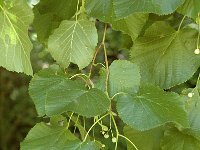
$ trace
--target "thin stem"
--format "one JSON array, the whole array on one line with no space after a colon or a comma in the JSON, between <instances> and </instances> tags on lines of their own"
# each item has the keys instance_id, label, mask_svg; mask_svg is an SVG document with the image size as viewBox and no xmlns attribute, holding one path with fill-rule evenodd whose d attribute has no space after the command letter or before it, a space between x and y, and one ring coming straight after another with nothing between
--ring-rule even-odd
<instances>
[{"instance_id":1,"label":"thin stem","mask_svg":"<svg viewBox=\"0 0 200 150\"><path fill-rule=\"evenodd\" d=\"M93 135L95 141L95 130L94 129L96 128L93 128ZM95 123L95 118L93 118L93 122Z\"/></svg>"},{"instance_id":2,"label":"thin stem","mask_svg":"<svg viewBox=\"0 0 200 150\"><path fill-rule=\"evenodd\" d=\"M108 113L104 115L103 116L93 123L93 125L91 126L86 134L85 138L84 138L83 142L85 142L89 133L92 129L98 122L104 118L109 115Z\"/></svg>"},{"instance_id":3,"label":"thin stem","mask_svg":"<svg viewBox=\"0 0 200 150\"><path fill-rule=\"evenodd\" d=\"M89 82L92 87L93 88L94 88L94 84L87 75L83 74L76 74L72 76L68 79L72 79L76 77L82 77L82 76L87 78ZM86 83L87 84L89 83L83 78L82 78Z\"/></svg>"},{"instance_id":4,"label":"thin stem","mask_svg":"<svg viewBox=\"0 0 200 150\"><path fill-rule=\"evenodd\" d=\"M81 13L84 13L85 11L85 0L82 0L82 5L80 9Z\"/></svg>"},{"instance_id":5,"label":"thin stem","mask_svg":"<svg viewBox=\"0 0 200 150\"><path fill-rule=\"evenodd\" d=\"M113 115L112 114L111 112L110 114L113 121L113 123L115 127L116 133L116 137L115 150L117 150L118 140L119 133L117 125Z\"/></svg>"},{"instance_id":6,"label":"thin stem","mask_svg":"<svg viewBox=\"0 0 200 150\"><path fill-rule=\"evenodd\" d=\"M181 21L179 26L177 32L179 32L184 20L186 17L187 16L184 16Z\"/></svg>"},{"instance_id":7,"label":"thin stem","mask_svg":"<svg viewBox=\"0 0 200 150\"><path fill-rule=\"evenodd\" d=\"M109 72L109 67L108 63L107 52L105 44L106 33L107 29L107 24L105 24L105 26L104 30L102 43L103 43L104 54L106 67L106 82L105 80L106 88L105 86L106 89L106 93L108 97L108 86Z\"/></svg>"},{"instance_id":8,"label":"thin stem","mask_svg":"<svg viewBox=\"0 0 200 150\"><path fill-rule=\"evenodd\" d=\"M102 42L96 50L92 61L92 63L90 68L89 75L88 75L90 79L91 76L93 67L95 63L96 57L99 51L102 46Z\"/></svg>"},{"instance_id":9,"label":"thin stem","mask_svg":"<svg viewBox=\"0 0 200 150\"><path fill-rule=\"evenodd\" d=\"M130 142L136 150L138 150L138 149L134 143L129 139L127 137L120 134L118 134L118 136L123 138Z\"/></svg>"},{"instance_id":10,"label":"thin stem","mask_svg":"<svg viewBox=\"0 0 200 150\"><path fill-rule=\"evenodd\" d=\"M83 117L83 124L84 130L86 130L86 126L85 117Z\"/></svg>"},{"instance_id":11,"label":"thin stem","mask_svg":"<svg viewBox=\"0 0 200 150\"><path fill-rule=\"evenodd\" d=\"M198 13L198 32L197 45L197 49L199 49L200 35L200 13Z\"/></svg>"},{"instance_id":12,"label":"thin stem","mask_svg":"<svg viewBox=\"0 0 200 150\"><path fill-rule=\"evenodd\" d=\"M104 64L100 63L95 63L94 66L96 66L100 65L105 68L106 68Z\"/></svg>"},{"instance_id":13,"label":"thin stem","mask_svg":"<svg viewBox=\"0 0 200 150\"><path fill-rule=\"evenodd\" d=\"M73 126L75 126L73 134L74 133L75 133L77 127L76 127L79 117L79 116L78 114L76 121L75 120L75 125Z\"/></svg>"},{"instance_id":14,"label":"thin stem","mask_svg":"<svg viewBox=\"0 0 200 150\"><path fill-rule=\"evenodd\" d=\"M75 16L77 22L78 19L78 13L79 7L78 9L80 1L81 0L78 0L77 5L76 12Z\"/></svg>"},{"instance_id":15,"label":"thin stem","mask_svg":"<svg viewBox=\"0 0 200 150\"><path fill-rule=\"evenodd\" d=\"M112 98L110 99L112 100L118 95L126 94L128 93L120 92L115 94L114 94Z\"/></svg>"},{"instance_id":16,"label":"thin stem","mask_svg":"<svg viewBox=\"0 0 200 150\"><path fill-rule=\"evenodd\" d=\"M71 120L71 119L74 113L72 112L69 118L68 125L67 123L67 128L68 130Z\"/></svg>"},{"instance_id":17,"label":"thin stem","mask_svg":"<svg viewBox=\"0 0 200 150\"><path fill-rule=\"evenodd\" d=\"M78 76L82 76L88 78L88 76L84 74L76 74L72 76L68 79L72 79Z\"/></svg>"},{"instance_id":18,"label":"thin stem","mask_svg":"<svg viewBox=\"0 0 200 150\"><path fill-rule=\"evenodd\" d=\"M82 7L85 8L85 0L82 0Z\"/></svg>"},{"instance_id":19,"label":"thin stem","mask_svg":"<svg viewBox=\"0 0 200 150\"><path fill-rule=\"evenodd\" d=\"M89 79L91 76L93 67L95 63L96 57L98 53L102 46L103 46L104 50L104 55L105 53L105 41L107 26L107 24L105 24L104 33L103 32L103 37L102 41L97 49L96 49L92 62L89 73ZM105 58L106 60L105 61L107 62L107 58ZM106 56L107 57L107 53ZM106 65L107 67L107 64Z\"/></svg>"},{"instance_id":20,"label":"thin stem","mask_svg":"<svg viewBox=\"0 0 200 150\"><path fill-rule=\"evenodd\" d=\"M110 118L110 128L108 129L112 130L112 119L111 114L109 120Z\"/></svg>"}]
</instances>

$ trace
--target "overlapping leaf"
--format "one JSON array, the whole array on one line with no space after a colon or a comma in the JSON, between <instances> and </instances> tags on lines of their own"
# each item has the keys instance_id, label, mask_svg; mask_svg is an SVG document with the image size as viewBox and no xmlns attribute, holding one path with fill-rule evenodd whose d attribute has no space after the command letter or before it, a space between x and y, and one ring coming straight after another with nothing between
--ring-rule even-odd
<instances>
[{"instance_id":1,"label":"overlapping leaf","mask_svg":"<svg viewBox=\"0 0 200 150\"><path fill-rule=\"evenodd\" d=\"M185 0L184 4L178 9L178 13L179 12L185 15L194 19L194 20L198 17L198 13L200 13L200 1L198 0Z\"/></svg>"},{"instance_id":2,"label":"overlapping leaf","mask_svg":"<svg viewBox=\"0 0 200 150\"><path fill-rule=\"evenodd\" d=\"M156 128L146 131L138 131L134 129L129 127L130 126L125 126L124 128L124 132L125 136L129 138L137 147L140 150L160 150L160 143L162 138L164 134L164 127L160 127ZM133 148L133 147L127 140L127 148L128 150L132 150Z\"/></svg>"},{"instance_id":3,"label":"overlapping leaf","mask_svg":"<svg viewBox=\"0 0 200 150\"><path fill-rule=\"evenodd\" d=\"M131 52L131 60L140 66L141 74L143 82L150 82L160 86L165 89L184 82L190 78L198 68L200 64L200 55L197 55L193 52L196 48L197 33L195 30L187 28L179 31L175 31L172 27L163 22L155 22L152 26L148 28L143 36L138 38L135 42L134 46L133 46Z\"/></svg>"},{"instance_id":4,"label":"overlapping leaf","mask_svg":"<svg viewBox=\"0 0 200 150\"><path fill-rule=\"evenodd\" d=\"M71 62L78 65L80 70L81 69L87 66L91 62L95 50L95 46L96 46L98 41L96 27L95 29L95 24L87 20L70 21L64 20L61 24L49 38L48 44L48 48L51 54L56 61L64 67L68 67L70 63Z\"/></svg>"},{"instance_id":5,"label":"overlapping leaf","mask_svg":"<svg viewBox=\"0 0 200 150\"><path fill-rule=\"evenodd\" d=\"M193 94L193 97L188 99L188 103L187 104L189 105L188 112L189 110L189 115L190 127L194 130L195 130L199 131L199 134L200 132L200 97L197 89L194 89L193 92L194 96ZM199 135L199 137L200 137L200 133Z\"/></svg>"},{"instance_id":6,"label":"overlapping leaf","mask_svg":"<svg viewBox=\"0 0 200 150\"><path fill-rule=\"evenodd\" d=\"M155 0L113 0L115 13L116 18L121 18L126 17L133 13L137 12L148 13L155 13L161 15L173 13L182 3L183 5L184 0L161 0L163 1Z\"/></svg>"},{"instance_id":7,"label":"overlapping leaf","mask_svg":"<svg viewBox=\"0 0 200 150\"><path fill-rule=\"evenodd\" d=\"M113 11L113 0L100 0L102 1L96 0L87 0L85 6L86 4L86 10L89 15L99 19L100 20L106 22L111 22L114 16Z\"/></svg>"},{"instance_id":8,"label":"overlapping leaf","mask_svg":"<svg viewBox=\"0 0 200 150\"><path fill-rule=\"evenodd\" d=\"M126 18L118 20L116 20L114 12L113 0L100 0L102 1L96 0L87 0L86 3L86 9L87 13L91 16L99 19L100 20L111 24L113 29L117 30L122 31L126 34L130 35L131 36L133 40L138 36L146 22L148 18L148 15L146 14L139 13L135 13L131 15Z\"/></svg>"},{"instance_id":9,"label":"overlapping leaf","mask_svg":"<svg viewBox=\"0 0 200 150\"><path fill-rule=\"evenodd\" d=\"M114 21L111 22L113 29L122 31L122 32L131 36L132 38L132 40L134 40L138 37L144 26L148 18L148 14L136 13L135 13L131 15L126 18L120 20Z\"/></svg>"},{"instance_id":10,"label":"overlapping leaf","mask_svg":"<svg viewBox=\"0 0 200 150\"><path fill-rule=\"evenodd\" d=\"M110 103L110 102L106 95L101 91L97 89L93 89L87 90L84 85L84 84L74 81L70 80L64 76L60 75L55 72L51 70L44 70L35 75L30 84L29 91L30 95L32 98L36 106L37 111L40 116L45 115L45 114L49 116L60 114L67 111L71 111L79 113L81 115L89 117L98 115L102 114L108 110ZM95 107L90 107L93 106Z\"/></svg>"},{"instance_id":11,"label":"overlapping leaf","mask_svg":"<svg viewBox=\"0 0 200 150\"><path fill-rule=\"evenodd\" d=\"M189 89L190 92L188 93L193 94L192 97L188 97L188 94L187 96L187 100L186 107L187 105L188 116L189 120L190 128L186 129L186 132L199 139L200 141L200 98L199 93L197 87L193 90Z\"/></svg>"},{"instance_id":12,"label":"overlapping leaf","mask_svg":"<svg viewBox=\"0 0 200 150\"><path fill-rule=\"evenodd\" d=\"M2 66L11 71L22 72L23 72L28 75L32 75L33 73L30 60L30 52L32 49L32 44L28 36L28 28L29 26L32 22L33 18L33 14L31 9L24 0L15 0L12 2L5 2L4 5L0 5L0 59L0 66Z\"/></svg>"},{"instance_id":13,"label":"overlapping leaf","mask_svg":"<svg viewBox=\"0 0 200 150\"><path fill-rule=\"evenodd\" d=\"M124 60L117 60L112 63L109 68L110 71L109 76L109 90L110 96L112 96L119 92L134 93L135 93L138 91L140 84L140 76L139 67L136 65L128 61Z\"/></svg>"},{"instance_id":14,"label":"overlapping leaf","mask_svg":"<svg viewBox=\"0 0 200 150\"><path fill-rule=\"evenodd\" d=\"M47 93L47 91L53 88L57 88L61 84L67 80L64 76L60 75L55 75L57 74L55 70L49 69L47 69L43 71L38 72L40 73L35 74L33 78L30 83L29 88L29 93L34 102L37 111L39 116L42 116L46 114L45 111L45 104ZM80 89L81 89L85 88L81 86Z\"/></svg>"},{"instance_id":15,"label":"overlapping leaf","mask_svg":"<svg viewBox=\"0 0 200 150\"><path fill-rule=\"evenodd\" d=\"M174 128L170 129L166 131L165 130L164 137L161 144L162 150L196 150L200 149L200 141L192 136L184 133Z\"/></svg>"},{"instance_id":16,"label":"overlapping leaf","mask_svg":"<svg viewBox=\"0 0 200 150\"><path fill-rule=\"evenodd\" d=\"M117 110L121 119L127 124L131 127L137 130L143 131L144 130L148 130L162 125L166 123L167 122L175 122L180 124L183 126L188 127L188 121L186 112L184 108L184 104L181 98L177 94L173 93L167 93L157 87L150 85L145 85L140 88L140 89L138 93L134 95L126 94L122 95L118 95L117 106Z\"/></svg>"},{"instance_id":17,"label":"overlapping leaf","mask_svg":"<svg viewBox=\"0 0 200 150\"><path fill-rule=\"evenodd\" d=\"M67 150L96 150L100 149L95 145L95 143L91 141L87 142L82 142L76 137L68 130L64 127L56 126L46 125L43 123L39 123L34 126L28 134L24 141L21 144L21 150L25 150L30 149L28 150L43 149Z\"/></svg>"},{"instance_id":18,"label":"overlapping leaf","mask_svg":"<svg viewBox=\"0 0 200 150\"><path fill-rule=\"evenodd\" d=\"M67 110L75 112L83 116L90 117L100 115L104 113L109 109L110 103L110 102L106 95L100 90L94 88L89 90L83 89L79 89L80 85L79 84L75 84L73 81L69 82L70 80L68 82L62 85L55 89L48 91L46 103L46 111L47 115L50 115L59 114Z\"/></svg>"},{"instance_id":19,"label":"overlapping leaf","mask_svg":"<svg viewBox=\"0 0 200 150\"><path fill-rule=\"evenodd\" d=\"M35 30L36 30L38 38L41 41L45 41L53 31L54 29L58 27L61 22L61 21L69 19L75 14L77 8L77 4L78 0L41 0L33 9L35 18L34 16L34 18L33 25Z\"/></svg>"}]
</instances>

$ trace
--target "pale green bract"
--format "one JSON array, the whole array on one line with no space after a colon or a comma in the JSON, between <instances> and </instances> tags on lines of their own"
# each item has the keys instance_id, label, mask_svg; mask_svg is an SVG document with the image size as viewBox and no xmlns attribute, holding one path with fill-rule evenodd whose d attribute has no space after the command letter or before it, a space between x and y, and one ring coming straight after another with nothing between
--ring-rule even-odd
<instances>
[{"instance_id":1,"label":"pale green bract","mask_svg":"<svg viewBox=\"0 0 200 150\"><path fill-rule=\"evenodd\" d=\"M174 93L167 93L157 87L150 85L143 85L140 89L137 94L132 95L128 94L118 95L117 100L117 110L119 114L119 117L127 124L134 129L142 131L151 129L162 125L166 123L167 122L175 122L180 124L185 127L188 127L189 122L188 124L187 115L184 107L184 103L179 95Z\"/></svg>"},{"instance_id":2,"label":"pale green bract","mask_svg":"<svg viewBox=\"0 0 200 150\"><path fill-rule=\"evenodd\" d=\"M166 89L182 83L191 78L196 71L200 65L200 55L197 55L193 52L196 48L197 32L194 30L189 28L181 29L180 31L176 31L171 27L167 24L163 22L156 22L146 30L145 34L137 39L134 44L131 50L131 61L139 65L140 67L142 79L143 83L148 82L158 85L162 88Z\"/></svg>"},{"instance_id":3,"label":"pale green bract","mask_svg":"<svg viewBox=\"0 0 200 150\"><path fill-rule=\"evenodd\" d=\"M139 12L142 13L154 13L160 15L164 15L172 13L182 4L183 4L184 0L147 0L113 0L114 9L115 17L119 19L125 17L126 17L132 14L133 13Z\"/></svg>"},{"instance_id":4,"label":"pale green bract","mask_svg":"<svg viewBox=\"0 0 200 150\"><path fill-rule=\"evenodd\" d=\"M34 102L36 106L37 111L40 116L46 115L49 116L57 115L67 111L72 111L77 113L83 116L90 117L100 115L104 113L108 110L110 105L110 101L104 93L100 90L94 88L87 90L85 87L85 85L79 82L74 81L70 80L64 76L62 75L57 74L54 72L48 69L46 69L34 75L33 79L32 79L30 84L29 91L30 95Z\"/></svg>"},{"instance_id":5,"label":"pale green bract","mask_svg":"<svg viewBox=\"0 0 200 150\"><path fill-rule=\"evenodd\" d=\"M59 126L47 125L44 123L38 123L32 128L25 139L21 144L21 146L20 144L21 150L41 150L45 149L52 150L97 150L99 149L95 143L96 142L91 141L83 142L81 141L76 137L68 130L64 127Z\"/></svg>"},{"instance_id":6,"label":"pale green bract","mask_svg":"<svg viewBox=\"0 0 200 150\"><path fill-rule=\"evenodd\" d=\"M128 93L137 93L138 90L140 85L140 75L139 68L137 65L130 62L126 60L117 60L113 62L112 63L109 68L110 71L109 76L109 92L111 97L115 95L117 93L123 92Z\"/></svg>"},{"instance_id":7,"label":"pale green bract","mask_svg":"<svg viewBox=\"0 0 200 150\"><path fill-rule=\"evenodd\" d=\"M28 75L32 75L33 73L31 64L30 59L30 53L32 49L32 44L28 36L28 28L29 26L32 22L33 18L33 14L31 9L24 0L14 0L14 1L9 3L9 2L4 4L2 7L0 4L0 59L0 66L4 67L10 71L23 72Z\"/></svg>"},{"instance_id":8,"label":"pale green bract","mask_svg":"<svg viewBox=\"0 0 200 150\"><path fill-rule=\"evenodd\" d=\"M94 22L91 22L87 20L83 20L71 21L66 20L61 22L61 24L49 38L48 43L48 47L49 51L55 60L64 67L68 67L70 63L71 62L78 65L80 70L81 69L82 69L88 65L92 60L98 40L97 33Z\"/></svg>"}]
</instances>

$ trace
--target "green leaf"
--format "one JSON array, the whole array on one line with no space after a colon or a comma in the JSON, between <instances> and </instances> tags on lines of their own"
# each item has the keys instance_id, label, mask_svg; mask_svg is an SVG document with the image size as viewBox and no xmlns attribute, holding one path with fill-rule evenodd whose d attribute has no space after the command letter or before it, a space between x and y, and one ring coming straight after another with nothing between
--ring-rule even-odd
<instances>
[{"instance_id":1,"label":"green leaf","mask_svg":"<svg viewBox=\"0 0 200 150\"><path fill-rule=\"evenodd\" d=\"M194 136L189 135L177 130L176 128L171 128L173 129L170 129L166 131L165 131L163 140L162 140L161 144L162 150L196 150L200 149L200 141L193 137Z\"/></svg>"},{"instance_id":2,"label":"green leaf","mask_svg":"<svg viewBox=\"0 0 200 150\"><path fill-rule=\"evenodd\" d=\"M163 22L156 22L146 30L145 34L137 39L134 44L131 51L131 60L140 66L141 74L143 83L148 82L161 86L161 87L166 89L176 85L184 82L190 78L195 73L199 66L200 62L200 55L197 55L193 52L196 48L197 33L195 30L188 28L183 29L179 31L175 31L172 27Z\"/></svg>"},{"instance_id":3,"label":"green leaf","mask_svg":"<svg viewBox=\"0 0 200 150\"><path fill-rule=\"evenodd\" d=\"M116 30L122 31L122 32L131 36L133 40L138 36L146 22L148 18L148 14L136 13L135 13L131 15L126 18L119 20L115 20L115 17L113 7L113 0L100 0L102 1L96 0L87 0L85 6L86 4L86 10L89 15L98 19L104 22L110 23L111 24L113 29Z\"/></svg>"},{"instance_id":4,"label":"green leaf","mask_svg":"<svg viewBox=\"0 0 200 150\"><path fill-rule=\"evenodd\" d=\"M97 89L93 89L87 90L85 87L85 85L75 81L70 80L64 76L56 73L54 70L47 69L42 71L40 71L37 75L36 73L31 81L29 89L29 93L34 102L36 106L37 111L40 116L47 114L48 116L57 115L67 111L71 111L79 113L81 115L88 117L104 114L108 109L110 105L110 102L106 95L101 91ZM93 106L95 107L90 107Z\"/></svg>"},{"instance_id":5,"label":"green leaf","mask_svg":"<svg viewBox=\"0 0 200 150\"><path fill-rule=\"evenodd\" d=\"M62 127L56 126L46 125L43 123L39 123L35 125L28 134L24 141L21 144L21 150L39 150L46 149L65 150L98 150L98 148L95 144L94 142L82 142L77 138L68 130L67 131L66 127Z\"/></svg>"},{"instance_id":6,"label":"green leaf","mask_svg":"<svg viewBox=\"0 0 200 150\"><path fill-rule=\"evenodd\" d=\"M182 4L183 4L184 0L164 0L160 1L156 0L112 0L115 2L113 2L116 18L121 18L126 17L133 13L137 12L148 13L154 13L160 15L164 15L172 13Z\"/></svg>"},{"instance_id":7,"label":"green leaf","mask_svg":"<svg viewBox=\"0 0 200 150\"><path fill-rule=\"evenodd\" d=\"M138 37L144 26L148 18L148 14L136 13L135 13L131 15L126 18L116 21L112 21L112 28L115 30L119 30L126 34L130 35L134 41L137 37Z\"/></svg>"},{"instance_id":8,"label":"green leaf","mask_svg":"<svg viewBox=\"0 0 200 150\"><path fill-rule=\"evenodd\" d=\"M31 9L24 0L15 0L12 2L6 2L2 7L0 4L0 59L0 66L4 67L10 71L23 72L28 75L32 75L33 73L31 64L30 59L30 53L32 49L32 44L30 40L29 39L28 32L28 28L29 26L32 22L33 18L33 14Z\"/></svg>"},{"instance_id":9,"label":"green leaf","mask_svg":"<svg viewBox=\"0 0 200 150\"><path fill-rule=\"evenodd\" d=\"M185 0L184 4L178 9L178 12L183 14L194 19L194 20L198 17L198 13L200 13L200 1L198 0Z\"/></svg>"},{"instance_id":10,"label":"green leaf","mask_svg":"<svg viewBox=\"0 0 200 150\"><path fill-rule=\"evenodd\" d=\"M192 97L188 97L188 94L187 96L187 100L186 104L188 113L188 116L190 127L189 129L186 129L188 134L189 133L192 134L192 135L200 140L200 98L199 93L197 88L191 90L189 90L191 91L187 93L193 94Z\"/></svg>"},{"instance_id":11,"label":"green leaf","mask_svg":"<svg viewBox=\"0 0 200 150\"><path fill-rule=\"evenodd\" d=\"M136 65L128 61L124 60L116 60L110 65L109 70L110 70L109 77L109 92L111 97L115 94L120 92L131 93L135 93L138 91L140 84L140 76L139 67Z\"/></svg>"},{"instance_id":12,"label":"green leaf","mask_svg":"<svg viewBox=\"0 0 200 150\"><path fill-rule=\"evenodd\" d=\"M75 13L77 8L77 4L78 0L41 0L33 9L34 14L35 18L34 16L33 26L37 33L38 38L40 41L44 41L47 40L47 39L54 29L58 27L61 22L61 21L70 19Z\"/></svg>"},{"instance_id":13,"label":"green leaf","mask_svg":"<svg viewBox=\"0 0 200 150\"><path fill-rule=\"evenodd\" d=\"M66 77L57 73L57 70L53 69L45 69L35 74L30 83L29 88L29 93L34 102L37 111L39 116L42 116L46 114L45 106L47 97L47 92L51 89L59 87L59 86L65 82L69 81L68 80ZM80 89L84 89L84 86L80 86Z\"/></svg>"},{"instance_id":14,"label":"green leaf","mask_svg":"<svg viewBox=\"0 0 200 150\"><path fill-rule=\"evenodd\" d=\"M129 138L136 146L139 150L160 150L160 143L162 136L163 138L164 132L164 127L160 127L156 128L146 131L138 131L134 129L129 127L130 126L125 126L124 128L124 132L125 136ZM129 150L133 150L133 146L127 141L127 149Z\"/></svg>"},{"instance_id":15,"label":"green leaf","mask_svg":"<svg viewBox=\"0 0 200 150\"><path fill-rule=\"evenodd\" d=\"M143 85L140 89L137 94L133 95L126 94L122 95L118 95L117 108L117 110L121 119L127 124L131 127L137 130L143 131L144 130L148 130L162 125L166 123L167 122L175 122L180 124L183 126L188 127L188 124L187 115L185 111L184 106L182 99L178 94L165 92L157 87L150 85Z\"/></svg>"},{"instance_id":16,"label":"green leaf","mask_svg":"<svg viewBox=\"0 0 200 150\"><path fill-rule=\"evenodd\" d=\"M88 90L82 90L76 87L75 84L71 81L62 85L55 89L48 91L46 105L47 115L51 116L52 115L59 114L67 110L75 112L83 116L90 117L100 115L104 113L108 110L110 105L110 101L105 94L101 91L97 89L93 88L87 91ZM58 103L58 99L59 97L59 101Z\"/></svg>"},{"instance_id":17,"label":"green leaf","mask_svg":"<svg viewBox=\"0 0 200 150\"><path fill-rule=\"evenodd\" d=\"M68 67L70 63L71 62L76 64L80 67L78 68L81 69L87 66L92 60L95 49L95 45L96 46L98 41L96 27L95 29L95 24L87 20L70 21L64 20L61 24L58 29L56 29L54 33L49 37L48 46L50 52L56 61L64 67Z\"/></svg>"},{"instance_id":18,"label":"green leaf","mask_svg":"<svg viewBox=\"0 0 200 150\"><path fill-rule=\"evenodd\" d=\"M200 132L200 97L197 89L195 89L192 91L194 95L193 96L193 97L188 99L188 103L187 103L189 106L189 117L190 127L195 130L199 130Z\"/></svg>"},{"instance_id":19,"label":"green leaf","mask_svg":"<svg viewBox=\"0 0 200 150\"><path fill-rule=\"evenodd\" d=\"M99 19L100 20L108 23L109 21L110 23L113 17L113 0L86 0L85 7L86 7L86 11L89 15Z\"/></svg>"}]
</instances>

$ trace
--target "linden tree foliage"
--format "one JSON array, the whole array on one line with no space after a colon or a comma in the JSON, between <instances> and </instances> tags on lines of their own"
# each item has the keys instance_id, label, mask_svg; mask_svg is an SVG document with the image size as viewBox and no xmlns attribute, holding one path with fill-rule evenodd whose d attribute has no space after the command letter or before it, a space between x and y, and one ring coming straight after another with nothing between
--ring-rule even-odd
<instances>
[{"instance_id":1,"label":"linden tree foliage","mask_svg":"<svg viewBox=\"0 0 200 150\"><path fill-rule=\"evenodd\" d=\"M0 58L1 56L0 62L0 66L4 67L10 71L23 72L28 75L32 75L33 73L30 60L30 54L32 47L31 41L30 40L28 36L28 28L29 26L32 22L33 18L33 14L31 9L24 0L16 0L12 1L7 1L0 5Z\"/></svg>"},{"instance_id":2,"label":"linden tree foliage","mask_svg":"<svg viewBox=\"0 0 200 150\"><path fill-rule=\"evenodd\" d=\"M32 76L29 86L29 94L33 101L41 122L36 124L27 135L20 148L24 150L52 149L57 150L90 150L107 149L150 150L200 150L200 100L199 96L200 88L199 78L200 56L200 0L55 0L41 0L34 6L24 0L0 0L0 66L12 71L25 73ZM53 64L47 68L36 72L32 68L30 54L35 42L39 42L54 60ZM117 47L120 43L127 45L133 43L132 47L124 49ZM110 55L117 53L117 58ZM31 38L33 34L38 38ZM111 33L116 33L112 38Z\"/></svg>"},{"instance_id":3,"label":"linden tree foliage","mask_svg":"<svg viewBox=\"0 0 200 150\"><path fill-rule=\"evenodd\" d=\"M200 56L194 54L194 50L196 47L196 40L198 36L198 32L196 30L185 28L177 31L164 22L156 22L150 26L145 32L142 36L135 40L135 44L133 46L131 50L131 60L140 66L141 70L142 82L151 82L163 88L169 88L176 85L184 82L193 75L198 68L200 60ZM181 73L184 72L184 74Z\"/></svg>"},{"instance_id":4,"label":"linden tree foliage","mask_svg":"<svg viewBox=\"0 0 200 150\"><path fill-rule=\"evenodd\" d=\"M63 20L71 19L74 15L76 12L76 8L78 1L79 0L42 0L42 1L35 6L34 6L33 10L34 14L35 18L34 16L33 26L37 33L38 39L41 41L46 41L48 38L51 33L52 35L53 30L57 28Z\"/></svg>"},{"instance_id":5,"label":"linden tree foliage","mask_svg":"<svg viewBox=\"0 0 200 150\"><path fill-rule=\"evenodd\" d=\"M87 20L82 20L70 21L66 20L61 23L61 24L54 32L49 38L48 43L48 48L52 56L64 67L68 67L71 61L79 66L79 69L83 69L84 67L88 66L92 59L94 54L95 49L95 45L96 47L98 41L97 36L97 32L94 23Z\"/></svg>"},{"instance_id":6,"label":"linden tree foliage","mask_svg":"<svg viewBox=\"0 0 200 150\"><path fill-rule=\"evenodd\" d=\"M178 9L178 13L179 12L185 15L194 19L196 19L198 16L199 10L200 12L200 7L199 7L200 5L200 1L198 0L186 0L182 6Z\"/></svg>"}]
</instances>

